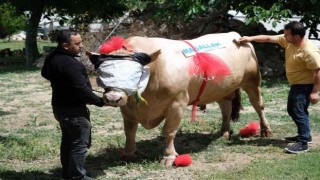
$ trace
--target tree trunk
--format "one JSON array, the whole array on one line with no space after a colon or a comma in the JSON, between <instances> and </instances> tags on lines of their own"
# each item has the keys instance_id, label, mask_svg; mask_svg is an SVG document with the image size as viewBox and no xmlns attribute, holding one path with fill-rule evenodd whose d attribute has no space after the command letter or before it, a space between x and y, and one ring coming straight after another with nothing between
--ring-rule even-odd
<instances>
[{"instance_id":1,"label":"tree trunk","mask_svg":"<svg viewBox=\"0 0 320 180\"><path fill-rule=\"evenodd\" d=\"M31 15L27 25L26 32L25 50L26 54L26 65L28 66L32 66L36 59L37 58L38 58L40 54L39 53L37 43L37 32L38 28L41 18L44 8L44 6L43 1L35 1L37 2L36 5L33 6L37 8L35 8L30 11Z\"/></svg>"}]
</instances>

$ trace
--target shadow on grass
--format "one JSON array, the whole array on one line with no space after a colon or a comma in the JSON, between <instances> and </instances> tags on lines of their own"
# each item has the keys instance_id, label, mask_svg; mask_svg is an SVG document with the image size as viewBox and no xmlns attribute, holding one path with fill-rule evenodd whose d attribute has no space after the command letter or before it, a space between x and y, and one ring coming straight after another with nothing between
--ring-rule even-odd
<instances>
[{"instance_id":1,"label":"shadow on grass","mask_svg":"<svg viewBox=\"0 0 320 180\"><path fill-rule=\"evenodd\" d=\"M159 164L159 163L163 156L163 151L165 147L164 142L164 138L161 136L156 137L156 138L148 140L142 140L137 142L137 147L138 151L137 153L139 157L137 161L131 162L126 162L123 160L121 155L122 149L115 147L108 147L102 150L94 155L89 155L86 160L87 169L93 178L101 176L105 176L105 172L112 167L125 166L129 164L136 165L150 164L154 163ZM175 145L176 149L179 154L195 153L205 151L209 145L221 138L218 134L185 133L178 133L175 139ZM46 179L50 180L53 179L59 179L59 173L61 169L57 168L58 169L52 169L47 173L39 171L20 172L10 171L4 171L0 169L0 179L6 180L17 179L24 179L29 180L33 179L37 180ZM230 146L247 145L258 146L267 146L272 145L280 148L284 148L287 144L283 140L277 139L261 138L245 141L241 139L237 136L232 136L232 141L226 145Z\"/></svg>"},{"instance_id":2,"label":"shadow on grass","mask_svg":"<svg viewBox=\"0 0 320 180\"><path fill-rule=\"evenodd\" d=\"M229 146L242 145L260 146L270 146L270 145L275 147L282 148L282 149L286 147L288 143L284 140L280 139L264 138L245 139L239 138L241 137L237 135L232 137L232 142L228 143Z\"/></svg>"},{"instance_id":3,"label":"shadow on grass","mask_svg":"<svg viewBox=\"0 0 320 180\"><path fill-rule=\"evenodd\" d=\"M55 176L49 172L47 173L46 173L39 171L18 172L11 170L6 171L0 170L0 179L3 180L55 180L60 179L59 176Z\"/></svg>"},{"instance_id":4,"label":"shadow on grass","mask_svg":"<svg viewBox=\"0 0 320 180\"><path fill-rule=\"evenodd\" d=\"M221 136L217 133L213 134L189 133L178 133L175 139L175 145L176 151L180 154L196 153L198 152L205 151L209 145L213 142L218 140ZM88 156L87 161L88 170L92 173L93 177L103 176L108 169L113 167L120 166L125 166L129 163L122 160L121 155L122 149L109 147L102 152L95 156ZM164 142L164 138L161 136L157 136L159 137L150 140L138 141L137 143L137 147L139 159L134 162L129 162L130 163L140 165L151 163L157 163L159 164L163 156L163 152L165 147ZM241 139L237 134L236 136L232 136L232 141L227 143L228 146L250 145L251 146L270 146L278 147L282 149L288 144L284 140L278 139L262 138L258 138L253 140L245 141Z\"/></svg>"},{"instance_id":5,"label":"shadow on grass","mask_svg":"<svg viewBox=\"0 0 320 180\"><path fill-rule=\"evenodd\" d=\"M12 114L16 114L15 113L8 111L4 111L0 110L0 117L3 116Z\"/></svg>"},{"instance_id":6,"label":"shadow on grass","mask_svg":"<svg viewBox=\"0 0 320 180\"><path fill-rule=\"evenodd\" d=\"M135 161L131 162L126 162L123 160L121 155L124 149L109 147L98 153L94 156L88 156L86 161L88 169L88 171L92 173L93 177L103 176L108 169L113 167L120 166L125 166L129 164L135 164L140 165L148 163L154 163L159 164L163 156L163 152L165 148L164 139L161 135L153 139L137 141L137 154L139 158ZM205 150L208 146L210 144L217 139L221 137L216 134L185 133L176 135L175 142L176 151L180 154L184 154L194 152L200 152Z\"/></svg>"}]
</instances>

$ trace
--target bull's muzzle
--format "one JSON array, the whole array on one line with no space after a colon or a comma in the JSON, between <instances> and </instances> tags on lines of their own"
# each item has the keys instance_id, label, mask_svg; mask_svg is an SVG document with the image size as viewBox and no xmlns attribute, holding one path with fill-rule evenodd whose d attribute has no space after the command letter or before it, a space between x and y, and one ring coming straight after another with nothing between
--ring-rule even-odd
<instances>
[{"instance_id":1,"label":"bull's muzzle","mask_svg":"<svg viewBox=\"0 0 320 180\"><path fill-rule=\"evenodd\" d=\"M104 91L103 98L106 104L110 106L117 107L125 105L127 103L128 97L125 92L111 91L106 91L105 93Z\"/></svg>"}]
</instances>

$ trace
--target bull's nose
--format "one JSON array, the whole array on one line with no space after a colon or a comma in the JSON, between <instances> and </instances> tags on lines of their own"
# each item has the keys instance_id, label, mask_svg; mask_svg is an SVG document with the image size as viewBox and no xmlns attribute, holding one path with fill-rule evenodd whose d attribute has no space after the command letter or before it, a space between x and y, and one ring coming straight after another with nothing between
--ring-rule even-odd
<instances>
[{"instance_id":1,"label":"bull's nose","mask_svg":"<svg viewBox=\"0 0 320 180\"><path fill-rule=\"evenodd\" d=\"M111 91L109 92L104 94L104 98L106 103L112 106L116 106L117 107L125 105L127 103L128 97L124 92L115 92Z\"/></svg>"},{"instance_id":2,"label":"bull's nose","mask_svg":"<svg viewBox=\"0 0 320 180\"><path fill-rule=\"evenodd\" d=\"M106 97L109 102L113 102L117 103L123 98L120 96L110 94L106 94Z\"/></svg>"}]
</instances>

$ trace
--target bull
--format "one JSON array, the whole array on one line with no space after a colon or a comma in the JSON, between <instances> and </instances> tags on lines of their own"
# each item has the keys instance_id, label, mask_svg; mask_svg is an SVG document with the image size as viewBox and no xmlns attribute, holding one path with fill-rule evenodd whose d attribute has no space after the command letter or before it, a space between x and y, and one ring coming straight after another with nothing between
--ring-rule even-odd
<instances>
[{"instance_id":1,"label":"bull","mask_svg":"<svg viewBox=\"0 0 320 180\"><path fill-rule=\"evenodd\" d=\"M272 131L268 121L265 117L263 100L261 94L261 77L257 58L254 49L250 43L244 44L237 44L234 40L240 38L239 34L235 32L230 33L212 34L205 35L195 39L185 41L179 40L173 40L162 38L140 37L136 36L128 38L123 42L125 45L120 46L122 50L117 50L109 54L115 55L122 54L108 59L127 59L127 61L121 61L123 67L129 67L116 72L115 64L110 66L112 68L100 69L97 79L99 84L106 89L103 96L106 103L111 106L120 107L124 123L124 127L126 139L125 146L125 154L128 159L136 158L136 144L135 140L137 128L139 123L146 129L151 129L156 127L165 119L162 131L166 144L163 158L160 163L165 166L172 166L175 158L178 154L175 149L174 142L175 137L180 125L184 110L188 105L199 106L203 108L207 104L214 102L219 104L222 114L222 125L220 131L221 135L230 136L230 121L238 117L239 107L239 89L241 88L247 93L251 103L258 115L260 120L260 136L265 137L272 136ZM135 83L134 86L138 86L139 80L133 80L136 74L130 74L131 65L134 58L129 58L136 52L143 52L149 55L150 59L148 65L140 62L140 66L149 67L148 71L150 74L147 79L147 83L142 92L141 96L145 102L137 103L137 94L129 92L136 91L125 87L127 83ZM209 77L205 72L197 73L190 73L190 62L196 67L197 62L193 59L200 51L204 51L208 54L213 55L223 62L229 71L224 74L217 73ZM118 83L111 84L101 82L101 79L111 80L122 74L129 74L125 77L119 77ZM130 56L123 56L125 50ZM119 83L123 79L126 83ZM105 77L105 73L110 74ZM138 75L138 79L142 76Z\"/></svg>"}]
</instances>

